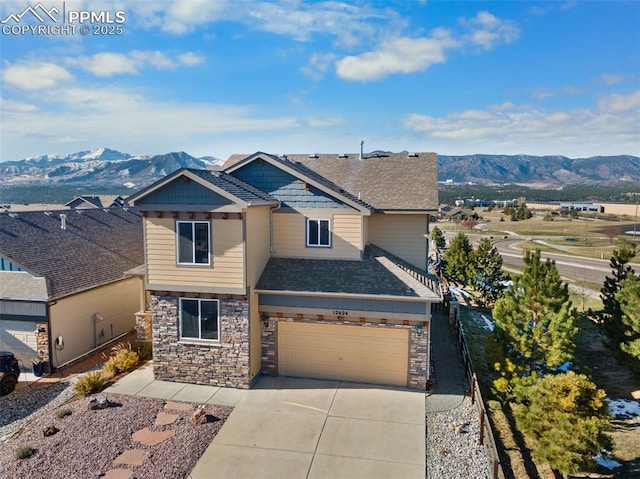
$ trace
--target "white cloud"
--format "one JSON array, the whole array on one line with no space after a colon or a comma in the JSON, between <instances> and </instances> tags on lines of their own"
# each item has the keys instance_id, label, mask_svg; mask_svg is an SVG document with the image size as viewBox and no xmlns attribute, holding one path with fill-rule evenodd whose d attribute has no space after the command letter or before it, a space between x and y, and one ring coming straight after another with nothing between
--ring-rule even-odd
<instances>
[{"instance_id":1,"label":"white cloud","mask_svg":"<svg viewBox=\"0 0 640 479\"><path fill-rule=\"evenodd\" d=\"M500 19L489 12L481 11L474 17L470 19L461 19L459 22L470 30L466 38L470 44L479 47L483 50L488 51L493 49L498 45L504 43L509 44L516 40L520 35L520 31L516 23L512 21Z\"/></svg>"},{"instance_id":2,"label":"white cloud","mask_svg":"<svg viewBox=\"0 0 640 479\"><path fill-rule=\"evenodd\" d=\"M640 109L640 91L636 91L628 94L612 94L604 97L599 100L598 105L600 111L614 113L636 110ZM638 114L637 110L635 114ZM638 124L640 125L640 120Z\"/></svg>"},{"instance_id":3,"label":"white cloud","mask_svg":"<svg viewBox=\"0 0 640 479\"><path fill-rule=\"evenodd\" d=\"M608 86L612 86L629 81L633 81L635 79L634 75L619 74L611 73L605 73L600 76L600 80Z\"/></svg>"},{"instance_id":4,"label":"white cloud","mask_svg":"<svg viewBox=\"0 0 640 479\"><path fill-rule=\"evenodd\" d=\"M7 84L23 90L33 91L44 89L49 89L63 82L68 82L73 80L74 76L64 68L53 63L43 62L28 62L16 65L10 65L3 68L2 73L3 81Z\"/></svg>"},{"instance_id":5,"label":"white cloud","mask_svg":"<svg viewBox=\"0 0 640 479\"><path fill-rule=\"evenodd\" d=\"M310 56L308 64L300 69L303 74L315 80L322 79L326 74L333 61L336 59L336 55L332 53L315 53Z\"/></svg>"},{"instance_id":6,"label":"white cloud","mask_svg":"<svg viewBox=\"0 0 640 479\"><path fill-rule=\"evenodd\" d=\"M97 76L104 77L108 77L116 75L127 74L138 75L146 66L160 70L173 70L177 68L181 65L188 66L196 66L200 64L205 60L203 56L191 52L187 52L180 54L174 59L162 52L158 51L145 51L135 50L128 53L120 53L102 52L94 55L75 58L68 57L65 62L71 66L77 66Z\"/></svg>"},{"instance_id":7,"label":"white cloud","mask_svg":"<svg viewBox=\"0 0 640 479\"><path fill-rule=\"evenodd\" d=\"M611 145L615 145L618 153L639 154L637 138L640 121L640 91L625 95L616 94L601 98L594 107L563 111L540 111L525 105L504 104L491 106L484 110L465 111L442 116L427 115L416 113L405 116L402 121L403 126L423 141L427 140L430 144L446 144L449 151L476 153L480 151L539 154L565 154L569 156L590 156L598 154L611 154Z\"/></svg>"},{"instance_id":8,"label":"white cloud","mask_svg":"<svg viewBox=\"0 0 640 479\"><path fill-rule=\"evenodd\" d=\"M8 100L4 98L0 98L0 110L5 112L9 111L28 112L34 112L38 110L38 108L35 104L25 102L12 100Z\"/></svg>"},{"instance_id":9,"label":"white cloud","mask_svg":"<svg viewBox=\"0 0 640 479\"><path fill-rule=\"evenodd\" d=\"M205 62L205 57L201 55L197 54L193 52L188 52L177 55L178 60L184 65L193 67L201 64Z\"/></svg>"},{"instance_id":10,"label":"white cloud","mask_svg":"<svg viewBox=\"0 0 640 479\"><path fill-rule=\"evenodd\" d=\"M435 63L442 63L446 61L445 50L458 46L458 42L452 38L448 31L442 29L435 31L429 38L416 38L398 37L389 39L382 42L378 50L365 53L358 56L348 56L336 62L336 72L341 78L353 81L365 81L378 80L389 75L399 73L413 73L425 70Z\"/></svg>"}]
</instances>

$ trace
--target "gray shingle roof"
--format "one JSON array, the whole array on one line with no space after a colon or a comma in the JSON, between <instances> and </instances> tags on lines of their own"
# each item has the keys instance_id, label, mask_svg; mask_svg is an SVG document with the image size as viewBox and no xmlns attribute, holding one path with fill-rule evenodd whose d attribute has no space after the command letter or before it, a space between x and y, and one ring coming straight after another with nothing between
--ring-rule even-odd
<instances>
[{"instance_id":1,"label":"gray shingle roof","mask_svg":"<svg viewBox=\"0 0 640 479\"><path fill-rule=\"evenodd\" d=\"M26 272L20 271L0 271L0 299L13 300L47 301L48 297L46 282L45 278L39 277L35 277Z\"/></svg>"},{"instance_id":2,"label":"gray shingle roof","mask_svg":"<svg viewBox=\"0 0 640 479\"><path fill-rule=\"evenodd\" d=\"M313 158L308 155L286 155L291 162L298 162L341 187L379 210L438 210L437 157L436 153L417 153L413 156L406 153L382 153L375 155L366 153L363 160L359 160L359 154L350 154L345 159L333 154L320 154Z\"/></svg>"},{"instance_id":3,"label":"gray shingle roof","mask_svg":"<svg viewBox=\"0 0 640 479\"><path fill-rule=\"evenodd\" d=\"M268 157L277 164L280 164L295 171L304 178L305 177L321 185L338 196L345 198L367 209L374 209L370 204L345 189L326 177L309 168L305 165L296 161L292 161L288 158L280 157L266 153L258 152L252 155L232 155L224 165L225 169L231 167L250 156L257 156Z\"/></svg>"},{"instance_id":4,"label":"gray shingle roof","mask_svg":"<svg viewBox=\"0 0 640 479\"><path fill-rule=\"evenodd\" d=\"M227 173L222 171L198 169L185 169L210 183L224 190L238 198L248 203L257 202L269 202L278 203L277 199L245 182Z\"/></svg>"},{"instance_id":5,"label":"gray shingle roof","mask_svg":"<svg viewBox=\"0 0 640 479\"><path fill-rule=\"evenodd\" d=\"M52 211L49 215L42 212L23 212L16 214L0 214L0 254L34 275L46 278L50 300L115 281L127 276L124 272L144 263L144 250L141 218L135 210L119 208ZM66 230L61 228L60 214L66 214Z\"/></svg>"},{"instance_id":6,"label":"gray shingle roof","mask_svg":"<svg viewBox=\"0 0 640 479\"><path fill-rule=\"evenodd\" d=\"M398 265L405 266L397 258L378 247L370 245L366 247L362 261L278 258L270 258L256 286L256 290L275 291L319 292L332 293L372 295L380 296L384 295L406 297L438 299L440 292L436 282L433 289L418 281Z\"/></svg>"}]
</instances>

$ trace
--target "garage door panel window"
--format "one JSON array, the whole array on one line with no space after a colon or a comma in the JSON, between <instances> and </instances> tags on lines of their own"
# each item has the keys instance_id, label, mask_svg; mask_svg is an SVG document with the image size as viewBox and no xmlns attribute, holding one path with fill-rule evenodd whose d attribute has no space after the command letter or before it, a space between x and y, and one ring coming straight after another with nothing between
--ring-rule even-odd
<instances>
[{"instance_id":1,"label":"garage door panel window","mask_svg":"<svg viewBox=\"0 0 640 479\"><path fill-rule=\"evenodd\" d=\"M219 300L207 300L180 298L180 339L190 339L220 341L220 325L219 304Z\"/></svg>"},{"instance_id":2,"label":"garage door panel window","mask_svg":"<svg viewBox=\"0 0 640 479\"><path fill-rule=\"evenodd\" d=\"M179 264L194 264L209 265L210 261L211 241L210 226L209 222L201 221L178 221L176 225L177 233L177 252Z\"/></svg>"},{"instance_id":3,"label":"garage door panel window","mask_svg":"<svg viewBox=\"0 0 640 479\"><path fill-rule=\"evenodd\" d=\"M315 219L307 218L307 247L331 247L331 234L330 219Z\"/></svg>"}]
</instances>

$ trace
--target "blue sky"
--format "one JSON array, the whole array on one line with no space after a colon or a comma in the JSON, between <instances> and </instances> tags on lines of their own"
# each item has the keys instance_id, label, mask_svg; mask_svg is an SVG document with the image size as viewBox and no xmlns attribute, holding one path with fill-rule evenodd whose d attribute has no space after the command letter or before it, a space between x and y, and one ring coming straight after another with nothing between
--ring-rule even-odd
<instances>
[{"instance_id":1,"label":"blue sky","mask_svg":"<svg viewBox=\"0 0 640 479\"><path fill-rule=\"evenodd\" d=\"M16 16L39 2L3 1L0 6L3 31L0 56L1 102L0 161L15 160L46 153L63 154L105 146L133 154L156 154L183 150L195 156L227 157L234 153L251 153L258 150L274 153L357 152L362 139L365 150L432 151L447 155L482 153L584 156L623 154L640 155L640 1L455 2L451 1L278 1L238 0L113 1L107 2L41 0L41 6L59 21L39 20L29 12L17 20ZM61 26L71 12L92 12L99 17L66 25L76 27L75 33L20 34L21 26ZM89 34L81 34L79 28L88 26Z\"/></svg>"}]
</instances>

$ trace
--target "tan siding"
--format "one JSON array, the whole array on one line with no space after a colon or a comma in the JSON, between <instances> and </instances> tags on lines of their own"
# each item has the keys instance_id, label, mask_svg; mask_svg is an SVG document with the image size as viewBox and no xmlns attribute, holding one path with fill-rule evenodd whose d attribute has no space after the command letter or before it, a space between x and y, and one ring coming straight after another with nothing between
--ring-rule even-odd
<instances>
[{"instance_id":1,"label":"tan siding","mask_svg":"<svg viewBox=\"0 0 640 479\"><path fill-rule=\"evenodd\" d=\"M242 220L236 219L212 219L212 237L213 257L211 266L193 266L177 265L176 258L176 245L175 220L171 218L147 218L145 222L146 242L146 253L148 273L148 282L152 284L223 287L244 287L243 260L244 250L242 230ZM186 216L180 220L187 220Z\"/></svg>"},{"instance_id":2,"label":"tan siding","mask_svg":"<svg viewBox=\"0 0 640 479\"><path fill-rule=\"evenodd\" d=\"M311 217L319 219L330 219L332 230L332 248L326 248L306 247L306 217L299 213L277 213L273 214L274 246L274 256L282 257L305 258L350 259L361 259L362 225L361 216L357 214L341 215L328 213L324 215L321 209Z\"/></svg>"},{"instance_id":3,"label":"tan siding","mask_svg":"<svg viewBox=\"0 0 640 479\"><path fill-rule=\"evenodd\" d=\"M257 282L270 256L270 207L262 207L260 208L251 208L246 211L246 230L247 264L247 276L248 286L253 287Z\"/></svg>"},{"instance_id":4,"label":"tan siding","mask_svg":"<svg viewBox=\"0 0 640 479\"><path fill-rule=\"evenodd\" d=\"M386 250L417 267L424 269L426 261L426 215L395 214L376 214L369 217L368 240L372 243Z\"/></svg>"},{"instance_id":5,"label":"tan siding","mask_svg":"<svg viewBox=\"0 0 640 479\"><path fill-rule=\"evenodd\" d=\"M51 326L51 337L54 339L61 335L65 344L62 350L54 349L52 361L55 366L68 362L107 342L123 333L130 331L135 327L135 313L139 311L140 283L136 278L130 278L118 282L58 300L56 304L50 306ZM94 322L94 313L98 313L103 317L101 321Z\"/></svg>"}]
</instances>

